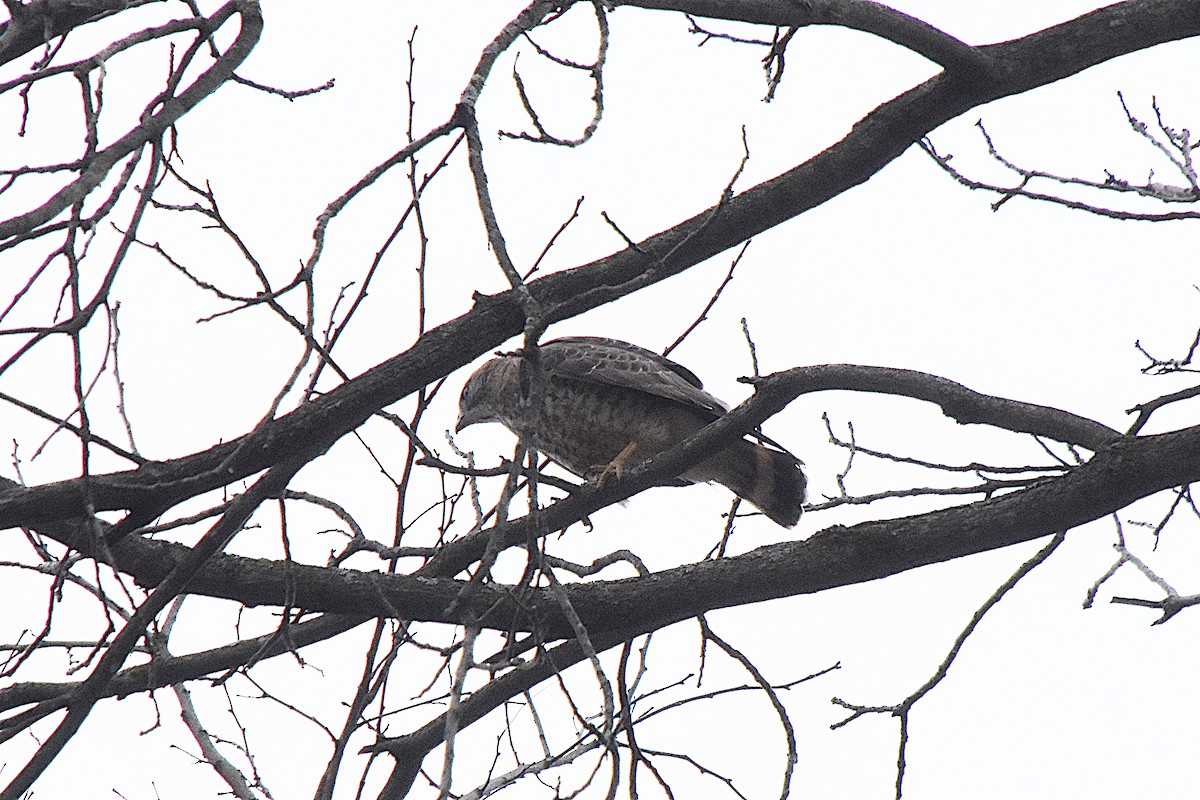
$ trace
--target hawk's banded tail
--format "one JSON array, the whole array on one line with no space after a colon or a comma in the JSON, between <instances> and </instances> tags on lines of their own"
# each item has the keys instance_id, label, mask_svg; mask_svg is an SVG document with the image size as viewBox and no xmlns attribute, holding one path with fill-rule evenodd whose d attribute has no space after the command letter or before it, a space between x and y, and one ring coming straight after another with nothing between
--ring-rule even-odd
<instances>
[{"instance_id":1,"label":"hawk's banded tail","mask_svg":"<svg viewBox=\"0 0 1200 800\"><path fill-rule=\"evenodd\" d=\"M797 524L806 496L806 479L798 459L784 451L772 449L748 440L741 440L686 473L687 478L700 481L716 481L755 506L776 523L789 528Z\"/></svg>"}]
</instances>

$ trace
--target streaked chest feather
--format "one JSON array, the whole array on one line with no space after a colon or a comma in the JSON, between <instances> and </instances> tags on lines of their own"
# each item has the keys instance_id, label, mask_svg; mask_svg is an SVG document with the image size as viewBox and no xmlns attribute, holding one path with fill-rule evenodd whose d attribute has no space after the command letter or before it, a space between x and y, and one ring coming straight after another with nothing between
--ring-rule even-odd
<instances>
[{"instance_id":1,"label":"streaked chest feather","mask_svg":"<svg viewBox=\"0 0 1200 800\"><path fill-rule=\"evenodd\" d=\"M689 436L709 421L698 411L667 399L619 387L554 378L545 383L537 417L529 427L534 434L537 447L576 474L583 476L610 463L632 443L637 445L631 465L646 459Z\"/></svg>"}]
</instances>

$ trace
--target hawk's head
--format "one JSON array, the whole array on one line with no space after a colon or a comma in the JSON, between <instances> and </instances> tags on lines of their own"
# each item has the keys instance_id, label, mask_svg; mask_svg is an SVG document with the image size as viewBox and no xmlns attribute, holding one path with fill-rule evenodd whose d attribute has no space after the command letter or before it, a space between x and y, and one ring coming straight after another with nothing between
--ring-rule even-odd
<instances>
[{"instance_id":1,"label":"hawk's head","mask_svg":"<svg viewBox=\"0 0 1200 800\"><path fill-rule=\"evenodd\" d=\"M464 386L459 400L459 416L455 429L458 433L470 425L483 422L498 422L508 424L512 410L517 402L519 389L518 378L519 359L511 356L501 356L485 363L468 380Z\"/></svg>"}]
</instances>

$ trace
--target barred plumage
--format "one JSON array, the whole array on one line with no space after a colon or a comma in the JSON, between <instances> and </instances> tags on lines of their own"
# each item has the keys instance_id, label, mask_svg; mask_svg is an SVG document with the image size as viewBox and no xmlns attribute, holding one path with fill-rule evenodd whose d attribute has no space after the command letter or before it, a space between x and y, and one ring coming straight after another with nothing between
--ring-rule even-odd
<instances>
[{"instance_id":1,"label":"barred plumage","mask_svg":"<svg viewBox=\"0 0 1200 800\"><path fill-rule=\"evenodd\" d=\"M462 390L457 431L478 422L497 421L516 433L529 436L537 448L574 474L585 478L633 466L675 445L727 412L724 404L706 391L694 373L664 357L623 341L598 337L565 337L540 346L539 356L545 376L537 409L522 410L522 357L504 354L486 363L473 374ZM792 454L744 439L700 462L681 476L686 482L718 482L751 503L780 525L791 528L799 519L807 485L800 461Z\"/></svg>"}]
</instances>

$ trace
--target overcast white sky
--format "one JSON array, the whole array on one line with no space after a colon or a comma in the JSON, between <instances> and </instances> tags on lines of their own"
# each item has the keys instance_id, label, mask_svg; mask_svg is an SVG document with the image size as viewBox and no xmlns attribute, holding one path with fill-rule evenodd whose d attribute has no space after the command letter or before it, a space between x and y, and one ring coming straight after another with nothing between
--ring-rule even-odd
<instances>
[{"instance_id":1,"label":"overcast white sky","mask_svg":"<svg viewBox=\"0 0 1200 800\"><path fill-rule=\"evenodd\" d=\"M1189 384L1140 376L1136 339L1157 354L1182 355L1198 326L1194 223L1121 223L1018 200L993 213L987 197L956 186L915 148L867 183L753 241L734 281L703 325L673 355L730 404L747 395L735 378L751 372L739 320L747 317L764 373L797 365L846 362L922 369L988 393L1056 406L1123 428L1131 405ZM514 259L527 268L582 196L581 216L551 253L545 271L583 263L622 246L601 211L637 239L656 232L714 203L741 160L743 125L751 158L736 188L747 188L826 148L872 108L933 74L928 62L863 34L816 27L796 34L776 101L765 105L760 50L714 41L699 49L682 15L614 10L602 126L586 147L559 149L490 135L525 128L506 53L479 103L492 193ZM1152 629L1153 612L1107 604L1113 591L1156 598L1154 587L1130 572L1118 576L1090 611L1080 609L1086 592L1114 559L1112 521L1082 527L987 617L943 683L913 711L906 798L1180 797L1193 795L1200 773L1190 735L1200 703L1194 679L1200 621L1189 612ZM344 189L403 144L407 37L416 32L416 134L446 119L483 47L522 6L506 2L418 4L267 2L264 38L239 75L294 90L337 78L334 90L292 103L228 85L180 124L180 148L191 177L210 179L224 210L273 276L281 280L310 255L315 217ZM839 590L709 615L714 629L743 649L772 681L785 682L840 662L840 671L786 693L800 741L796 797L887 797L895 776L896 722L882 715L830 732L844 714L829 697L872 706L896 702L925 682L979 604L1042 542ZM145 252L121 276L123 370L138 443L150 458L179 456L242 433L262 417L297 347L276 322L254 312L195 324L216 308ZM1195 42L1165 46L1114 61L1056 85L977 109L931 137L960 169L995 177L974 122L981 118L1006 156L1024 166L1100 180L1106 169L1132 181L1169 178L1164 162L1129 129L1115 92L1149 122L1152 96L1176 127L1200 126ZM827 443L823 411L842 435L850 421L862 445L948 463L1029 463L1041 457L1031 440L961 427L914 401L825 393L805 396L768 424L767 431L806 460L813 499L835 494L846 454ZM96 796L203 798L221 789L209 768L166 746L181 730L169 697L160 703L164 727L139 737L155 721L145 695L99 706L69 750L36 786L37 797L77 797L81 773ZM719 538L729 494L719 487L656 490L597 515L590 534L575 528L553 544L555 554L579 561L629 547L654 570L701 559ZM751 797L776 797L783 757L777 721L764 699L742 695L662 718L643 732L642 747L691 744ZM461 152L428 194L431 325L467 311L473 290L499 291L506 281L488 254ZM613 335L661 351L695 318L731 263L727 253L670 281L552 328L549 334ZM415 337L411 243L389 259L366 316L343 346L341 365L354 375L407 347ZM1094 7L1076 2L930 2L894 4L975 45L1021 36ZM329 229L322 303L335 298L342 272L356 280L390 228L405 196L400 172L374 188ZM260 702L251 741L275 797L306 796L327 757L324 737ZM386 485L349 441L334 452L356 460L360 473L317 465L295 484L348 499L359 518L390 540ZM332 711L346 698L344 643L314 648L307 669L283 658L259 668L264 678ZM577 135L590 118L587 83L547 69L523 46L519 64L546 122L562 135ZM0 164L70 158L52 152L62 117L76 124L75 106L34 95L30 137L15 140L14 100L0 101ZM1183 593L1195 592L1195 522L1170 529L1156 550L1144 529L1126 524L1130 545ZM757 519L740 524L734 552L868 517L905 515L930 504L899 503L806 515L791 532ZM229 280L233 255L212 236L162 213L149 220L145 237L172 243L200 273ZM0 408L0 426L17 439L29 483L69 477L79 460L65 438L29 462L42 436L26 435L27 419ZM114 135L122 129L122 91L134 110L158 88L165 60L113 60L107 79ZM687 622L655 637L652 680L665 685L696 669L696 625ZM66 412L70 398L53 379L64 362L51 360L0 377L0 388ZM536 39L562 56L588 61L595 35L581 7ZM179 653L230 637L230 607L196 601ZM928 475L862 460L850 475L849 490L861 494L929 483ZM475 428L458 438L487 464L512 450L506 431ZM450 380L425 430L446 455L438 432L451 427L464 372ZM0 588L6 608L45 605L45 583L14 579ZM37 743L22 736L0 748L0 776L14 774ZM0 641L41 623L38 611L0 617ZM402 463L402 440L368 425L388 467ZM1155 522L1170 500L1159 497L1125 511L1122 520ZM500 723L470 731L467 744L489 754ZM320 564L336 540L317 537L296 547ZM28 273L0 256L0 280L6 293ZM681 769L676 787L715 793L719 786ZM714 682L745 680L709 656ZM487 769L464 759L461 790ZM65 620L60 635L93 629L90 619ZM1152 430L1194 418L1195 401ZM205 703L205 710L227 727L219 702ZM0 561L20 550L5 536ZM238 537L235 551L267 547Z\"/></svg>"}]
</instances>

